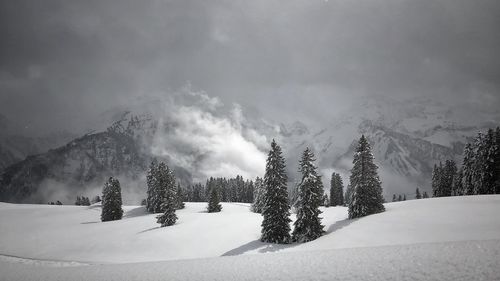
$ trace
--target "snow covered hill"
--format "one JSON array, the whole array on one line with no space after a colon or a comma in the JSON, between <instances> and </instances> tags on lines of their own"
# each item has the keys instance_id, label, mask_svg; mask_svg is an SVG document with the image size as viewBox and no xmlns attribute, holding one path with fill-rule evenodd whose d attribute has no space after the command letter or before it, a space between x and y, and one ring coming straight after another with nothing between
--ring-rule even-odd
<instances>
[{"instance_id":1,"label":"snow covered hill","mask_svg":"<svg viewBox=\"0 0 500 281\"><path fill-rule=\"evenodd\" d=\"M429 280L492 280L500 277L500 222L496 216L500 210L500 195L487 195L413 200L386 204L386 212L355 220L347 220L346 207L332 207L323 209L324 236L310 243L283 245L267 244L259 241L261 216L250 212L247 204L223 203L222 213L205 213L205 203L187 203L185 209L178 211L179 220L173 227L159 228L153 215L145 213L143 207L130 206L125 208L124 220L103 223L99 221L100 207L0 204L0 280L157 280L160 276L169 280L318 280L367 280L371 279L402 280L424 279Z\"/></svg>"}]
</instances>

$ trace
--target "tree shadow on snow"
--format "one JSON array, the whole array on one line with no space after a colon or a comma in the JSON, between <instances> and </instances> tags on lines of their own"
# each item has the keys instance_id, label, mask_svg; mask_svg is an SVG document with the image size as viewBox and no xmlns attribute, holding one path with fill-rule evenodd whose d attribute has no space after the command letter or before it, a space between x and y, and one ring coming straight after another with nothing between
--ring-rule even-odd
<instances>
[{"instance_id":1,"label":"tree shadow on snow","mask_svg":"<svg viewBox=\"0 0 500 281\"><path fill-rule=\"evenodd\" d=\"M100 223L100 221L92 221L88 222L83 222L80 224L89 224Z\"/></svg>"},{"instance_id":2,"label":"tree shadow on snow","mask_svg":"<svg viewBox=\"0 0 500 281\"><path fill-rule=\"evenodd\" d=\"M259 240L255 240L250 242L229 251L221 255L224 256L231 256L240 255L245 253L249 251L256 250L260 253L276 252L287 248L291 248L296 246L300 244L295 243L291 244L280 244L266 243L262 242Z\"/></svg>"},{"instance_id":3,"label":"tree shadow on snow","mask_svg":"<svg viewBox=\"0 0 500 281\"><path fill-rule=\"evenodd\" d=\"M151 231L162 228L159 226L155 227L153 227L139 232L136 234L139 234Z\"/></svg>"},{"instance_id":4,"label":"tree shadow on snow","mask_svg":"<svg viewBox=\"0 0 500 281\"><path fill-rule=\"evenodd\" d=\"M341 229L345 227L358 220L359 219L343 219L345 220L338 221L331 225L330 226L325 233L325 235L328 234L332 233Z\"/></svg>"},{"instance_id":5,"label":"tree shadow on snow","mask_svg":"<svg viewBox=\"0 0 500 281\"><path fill-rule=\"evenodd\" d=\"M147 215L151 214L149 213L148 213L145 207L146 206L142 206L140 207L139 207L132 209L128 211L124 214L124 218L130 218Z\"/></svg>"}]
</instances>

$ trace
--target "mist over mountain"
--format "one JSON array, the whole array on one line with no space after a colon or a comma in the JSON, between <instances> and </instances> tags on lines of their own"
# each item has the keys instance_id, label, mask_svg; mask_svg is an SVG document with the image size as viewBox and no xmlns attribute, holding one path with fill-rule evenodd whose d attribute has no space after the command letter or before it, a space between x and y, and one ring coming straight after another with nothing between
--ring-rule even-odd
<instances>
[{"instance_id":1,"label":"mist over mountain","mask_svg":"<svg viewBox=\"0 0 500 281\"><path fill-rule=\"evenodd\" d=\"M306 147L312 148L317 158L324 183L328 188L331 172L339 172L347 183L356 141L363 133L372 144L375 161L379 166L385 197L390 198L393 193L412 195L416 187L429 192L432 167L436 163L450 159L460 162L464 144L479 131L493 124L494 115L486 121L473 125L474 121L462 125L455 117L453 110L442 104L435 104L428 100L395 101L388 99L377 100L366 98L354 103L337 117L327 121L328 125L310 124L297 120L282 122L270 121L263 116L259 117L245 114L245 108L238 104L224 104L222 100L186 86L166 98L145 98L127 107L110 109L101 115L102 121L95 131L75 139L64 145L40 154L38 150L25 159L21 155L7 163L1 179L0 198L5 201L22 202L42 202L62 199L70 202L77 194L92 196L99 194L102 184L108 176L116 176L121 178L125 201L137 203L143 198L145 190L145 172L151 159L156 158L167 162L175 171L177 177L183 185L204 181L210 177L232 177L238 175L251 179L264 174L265 161L270 141L274 138L282 145L286 159L290 189L298 179L298 158ZM14 155L16 151L6 146L7 155Z\"/></svg>"}]
</instances>

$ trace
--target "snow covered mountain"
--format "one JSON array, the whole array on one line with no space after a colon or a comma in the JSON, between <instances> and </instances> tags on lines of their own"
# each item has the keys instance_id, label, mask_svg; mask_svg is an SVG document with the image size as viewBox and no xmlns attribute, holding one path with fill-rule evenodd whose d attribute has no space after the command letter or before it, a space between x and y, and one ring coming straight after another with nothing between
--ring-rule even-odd
<instances>
[{"instance_id":1,"label":"snow covered mountain","mask_svg":"<svg viewBox=\"0 0 500 281\"><path fill-rule=\"evenodd\" d=\"M143 178L149 159L156 157L168 162L183 183L202 181L211 176L234 176L239 174L247 178L263 175L266 154L270 140L275 137L284 149L291 187L296 180L299 155L308 146L314 150L327 188L332 170L341 173L347 186L355 145L361 134L365 134L371 143L383 185L385 198L389 199L394 194L406 194L410 199L417 186L429 192L432 168L435 163L449 159L460 161L464 144L480 130L494 126L498 116L470 118L463 122L449 107L430 100L399 101L384 99L365 99L331 117L330 121L316 126L299 121L275 122L261 116L247 117L242 106L225 107L218 99L209 97L203 93L187 92L168 100L146 99L128 108L116 108L105 113L102 118L113 124L103 131L105 120L97 126L102 132L83 136L47 153L31 156L20 162L26 155L39 153L40 149L24 149L25 155L9 147L24 143L19 140L8 142L8 138L0 138L1 165L7 166L0 182L0 200L14 202L45 202L49 200L72 200L78 194L94 195L99 194L103 180L108 176L123 177L130 202L137 203L143 195L144 184ZM37 139L38 146L43 146L44 142Z\"/></svg>"},{"instance_id":2,"label":"snow covered mountain","mask_svg":"<svg viewBox=\"0 0 500 281\"><path fill-rule=\"evenodd\" d=\"M430 192L430 183L433 165L438 162L453 159L460 165L464 144L480 131L496 126L495 119L499 116L485 117L463 121L449 108L441 104L428 100L395 101L381 98L380 100L372 99L364 100L339 113L333 118L329 126L314 128L300 122L292 122L288 125L281 124L279 128L280 140L284 145L288 161L293 166L289 168L289 174L294 174L300 153L307 146L312 147L316 153L319 165L323 170L324 182L327 183L333 170L343 175L345 185L347 184L355 148L359 137L363 134L369 139L380 174L383 185L385 198L389 199L393 193L413 196L416 188Z\"/></svg>"},{"instance_id":3,"label":"snow covered mountain","mask_svg":"<svg viewBox=\"0 0 500 281\"><path fill-rule=\"evenodd\" d=\"M74 140L65 145L42 154L29 156L24 160L10 166L5 169L1 179L0 192L0 200L8 202L37 202L41 203L51 200L60 200L67 203L72 202L76 195L85 194L91 196L100 194L100 184L107 177L112 175L133 179L137 179L142 176L145 169L145 161L136 142L129 135L112 130L84 136Z\"/></svg>"}]
</instances>

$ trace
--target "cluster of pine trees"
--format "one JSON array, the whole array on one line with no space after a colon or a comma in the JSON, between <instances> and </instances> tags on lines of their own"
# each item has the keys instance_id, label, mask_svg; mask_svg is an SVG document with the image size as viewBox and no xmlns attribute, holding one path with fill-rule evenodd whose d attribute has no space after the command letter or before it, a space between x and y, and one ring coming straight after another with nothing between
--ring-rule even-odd
<instances>
[{"instance_id":1,"label":"cluster of pine trees","mask_svg":"<svg viewBox=\"0 0 500 281\"><path fill-rule=\"evenodd\" d=\"M292 201L297 210L297 219L294 223L294 228L290 236L290 205L288 201L287 186L287 176L285 170L285 163L280 146L273 140L270 151L267 158L263 192L256 196L256 200L253 205L253 209L260 209L263 216L261 241L273 243L306 242L316 239L324 233L323 226L321 222L319 206L324 205L325 199L321 177L318 173L313 152L308 147L303 153L298 166L302 176L298 187L297 200ZM350 219L356 218L384 211L381 183L377 171L378 167L374 163L374 158L371 152L371 148L366 138L363 135L359 141L354 157L349 186L346 193L349 215ZM343 184L340 175L334 173L332 176L330 192L330 206L344 205ZM257 200L260 195L262 199Z\"/></svg>"},{"instance_id":2,"label":"cluster of pine trees","mask_svg":"<svg viewBox=\"0 0 500 281\"><path fill-rule=\"evenodd\" d=\"M183 192L183 200L186 202L207 202L210 196L212 188L216 188L221 202L231 202L252 203L254 200L254 182L251 180L244 180L243 176L238 175L234 178L230 178L220 177L216 178L210 177L204 186L200 183L187 187Z\"/></svg>"},{"instance_id":3,"label":"cluster of pine trees","mask_svg":"<svg viewBox=\"0 0 500 281\"><path fill-rule=\"evenodd\" d=\"M429 196L427 192L425 190L422 194L419 188L417 186L415 194L415 199L424 199L429 198ZM397 197L395 193L394 195L393 193L392 202L405 201L406 201L406 194L402 194L404 195L399 194Z\"/></svg>"},{"instance_id":4,"label":"cluster of pine trees","mask_svg":"<svg viewBox=\"0 0 500 281\"><path fill-rule=\"evenodd\" d=\"M102 204L101 221L105 222L106 221L120 220L123 215L122 204L121 189L120 182L116 179L111 176L105 184L103 189L102 200Z\"/></svg>"},{"instance_id":5,"label":"cluster of pine trees","mask_svg":"<svg viewBox=\"0 0 500 281\"><path fill-rule=\"evenodd\" d=\"M331 177L330 188L330 196L329 205L332 206L344 206L344 199L343 182L341 177L340 174L334 172Z\"/></svg>"},{"instance_id":6,"label":"cluster of pine trees","mask_svg":"<svg viewBox=\"0 0 500 281\"><path fill-rule=\"evenodd\" d=\"M182 200L182 190L180 186L176 181L173 171L163 162L159 163L153 159L148 170L146 179L147 183L147 187L146 210L151 213L163 213L157 216L157 222L163 227L175 224L177 218L175 211L178 209L184 208L184 204Z\"/></svg>"},{"instance_id":7,"label":"cluster of pine trees","mask_svg":"<svg viewBox=\"0 0 500 281\"><path fill-rule=\"evenodd\" d=\"M433 197L487 194L500 194L500 127L496 127L496 131L490 128L486 134L479 132L474 141L465 145L462 166L459 170L456 164L453 160L447 160L444 165L440 161L439 165L434 166L432 178Z\"/></svg>"},{"instance_id":8,"label":"cluster of pine trees","mask_svg":"<svg viewBox=\"0 0 500 281\"><path fill-rule=\"evenodd\" d=\"M75 203L75 205L80 206L90 206L91 204L90 199L88 197L80 196L82 197L78 196L77 197Z\"/></svg>"}]
</instances>

